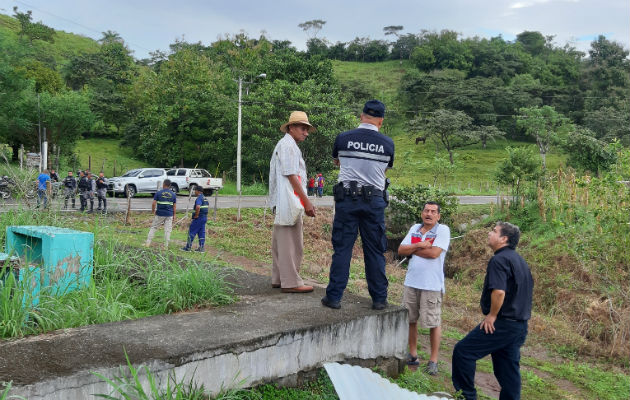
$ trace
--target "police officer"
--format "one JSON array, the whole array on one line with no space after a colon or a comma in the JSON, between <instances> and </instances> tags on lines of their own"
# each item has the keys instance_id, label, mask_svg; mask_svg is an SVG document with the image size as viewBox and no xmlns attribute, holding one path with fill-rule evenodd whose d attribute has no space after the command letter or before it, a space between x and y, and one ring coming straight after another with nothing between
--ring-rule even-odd
<instances>
[{"instance_id":1,"label":"police officer","mask_svg":"<svg viewBox=\"0 0 630 400\"><path fill-rule=\"evenodd\" d=\"M67 209L68 205L68 199L71 198L72 200L72 208L75 209L75 196L77 185L77 180L73 175L73 171L68 171L67 177L62 181L64 188L64 209Z\"/></svg>"},{"instance_id":2,"label":"police officer","mask_svg":"<svg viewBox=\"0 0 630 400\"><path fill-rule=\"evenodd\" d=\"M93 176L89 170L87 170L87 178L89 185L89 187L87 193L87 199L89 199L90 205L90 209L87 213L93 213L94 197L97 189L96 182Z\"/></svg>"},{"instance_id":3,"label":"police officer","mask_svg":"<svg viewBox=\"0 0 630 400\"><path fill-rule=\"evenodd\" d=\"M96 188L98 200L98 205L97 210L100 211L102 210L102 214L107 212L107 203L106 199L107 193L107 187L108 185L107 178L104 177L104 173L100 172L98 177L96 180ZM101 201L103 205L101 208Z\"/></svg>"},{"instance_id":4,"label":"police officer","mask_svg":"<svg viewBox=\"0 0 630 400\"><path fill-rule=\"evenodd\" d=\"M199 246L196 251L202 252L204 251L205 237L205 230L209 205L208 201L203 194L203 188L196 184L195 191L197 196L191 222L189 229L187 244L182 250L187 251L191 250L195 236L198 236L199 240Z\"/></svg>"},{"instance_id":5,"label":"police officer","mask_svg":"<svg viewBox=\"0 0 630 400\"><path fill-rule=\"evenodd\" d=\"M86 175L84 171L79 171L79 180L78 185L80 201L80 211L85 211L87 204L88 192L91 188L91 184Z\"/></svg>"},{"instance_id":6,"label":"police officer","mask_svg":"<svg viewBox=\"0 0 630 400\"><path fill-rule=\"evenodd\" d=\"M386 245L384 211L387 204L385 171L393 166L394 156L394 140L378 132L382 125L385 113L385 105L377 100L371 100L365 103L358 128L339 134L336 139L333 150L334 163L340 167L338 182L333 188L335 203L335 212L332 235L333 255L326 295L321 301L324 306L336 309L341 307L340 302L348 281L350 262L353 246L360 231L364 255L365 273L373 309L380 310L386 308L388 283L385 271L385 257Z\"/></svg>"}]
</instances>

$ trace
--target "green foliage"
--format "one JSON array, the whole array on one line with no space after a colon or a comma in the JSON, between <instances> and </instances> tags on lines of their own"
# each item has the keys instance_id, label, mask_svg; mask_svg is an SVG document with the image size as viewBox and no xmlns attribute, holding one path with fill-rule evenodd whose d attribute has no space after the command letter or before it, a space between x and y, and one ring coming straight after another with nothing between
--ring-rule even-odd
<instances>
[{"instance_id":1,"label":"green foliage","mask_svg":"<svg viewBox=\"0 0 630 400\"><path fill-rule=\"evenodd\" d=\"M546 169L546 156L551 145L557 143L568 127L568 120L559 114L551 106L543 106L541 107L535 107L521 108L520 112L524 117L517 120L517 126L525 131L526 135L534 138L538 146L542 161L542 168Z\"/></svg>"},{"instance_id":2,"label":"green foliage","mask_svg":"<svg viewBox=\"0 0 630 400\"><path fill-rule=\"evenodd\" d=\"M19 33L20 37L26 36L32 45L34 40L40 40L50 42L54 42L54 35L55 33L54 29L47 26L40 22L32 23L32 11L28 11L24 13L18 11L18 7L14 5L13 9L15 18L19 21L21 29Z\"/></svg>"},{"instance_id":3,"label":"green foliage","mask_svg":"<svg viewBox=\"0 0 630 400\"><path fill-rule=\"evenodd\" d=\"M196 307L217 306L233 302L235 298L225 279L226 271L214 266L188 261L185 268L180 265L181 261L159 254L129 250L120 251L121 244L106 234L103 221L96 221L92 227L81 226L84 231L88 228L95 230L94 274L91 284L87 287L54 297L45 287L39 295L39 303L36 309L32 307L33 297L27 284L28 278L17 281L12 273L0 270L0 275L7 278L0 280L0 337L16 337L59 329L138 318L152 315L175 312ZM40 225L67 226L68 220L58 220L57 214L44 212L9 211L0 215L0 241L4 240L4 233L7 225Z\"/></svg>"},{"instance_id":4,"label":"green foliage","mask_svg":"<svg viewBox=\"0 0 630 400\"><path fill-rule=\"evenodd\" d=\"M159 384L154 375L147 366L142 366L136 369L132 364L125 350L126 366L119 366L120 375L111 379L99 373L92 373L101 379L112 387L112 392L109 394L94 394L95 397L113 400L117 400L121 399L128 400L203 400L207 398L203 385L199 386L195 384L192 377L189 381L183 380L177 381L174 373L169 374L165 389L160 389ZM141 383L144 377L148 382L148 390L145 390Z\"/></svg>"},{"instance_id":5,"label":"green foliage","mask_svg":"<svg viewBox=\"0 0 630 400\"><path fill-rule=\"evenodd\" d=\"M388 231L395 235L406 233L411 225L422 221L421 216L422 211L426 202L431 201L437 202L440 206L441 210L441 217L440 222L448 225L451 224L453 215L456 213L458 206L458 199L442 190L419 184L412 187L390 187L390 202L386 212Z\"/></svg>"},{"instance_id":6,"label":"green foliage","mask_svg":"<svg viewBox=\"0 0 630 400\"><path fill-rule=\"evenodd\" d=\"M599 176L601 172L609 170L617 161L617 153L615 144L610 145L595 138L593 132L585 128L579 128L569 134L563 146L568 156L567 164L577 169L585 171L589 171Z\"/></svg>"},{"instance_id":7,"label":"green foliage","mask_svg":"<svg viewBox=\"0 0 630 400\"><path fill-rule=\"evenodd\" d=\"M418 129L415 127L421 127L428 136L432 137L445 148L449 155L449 162L454 165L454 158L453 153L454 149L463 147L479 141L479 132L471 129L472 120L464 112L451 110L439 109L425 119L415 119L410 121L411 129Z\"/></svg>"},{"instance_id":8,"label":"green foliage","mask_svg":"<svg viewBox=\"0 0 630 400\"><path fill-rule=\"evenodd\" d=\"M521 193L520 187L528 182L536 181L540 173L538 165L539 162L531 147L509 147L505 148L508 153L508 157L501 162L497 168L496 173L496 178L499 183L511 186L513 198L517 198Z\"/></svg>"}]
</instances>

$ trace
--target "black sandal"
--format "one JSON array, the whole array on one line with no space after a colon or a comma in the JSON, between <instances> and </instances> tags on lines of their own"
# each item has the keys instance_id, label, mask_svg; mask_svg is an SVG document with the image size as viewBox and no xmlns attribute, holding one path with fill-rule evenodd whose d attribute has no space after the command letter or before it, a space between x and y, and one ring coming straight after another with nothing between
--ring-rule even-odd
<instances>
[{"instance_id":1,"label":"black sandal","mask_svg":"<svg viewBox=\"0 0 630 400\"><path fill-rule=\"evenodd\" d=\"M406 364L412 366L417 366L419 365L419 361L417 356L413 356L410 354L407 355Z\"/></svg>"}]
</instances>

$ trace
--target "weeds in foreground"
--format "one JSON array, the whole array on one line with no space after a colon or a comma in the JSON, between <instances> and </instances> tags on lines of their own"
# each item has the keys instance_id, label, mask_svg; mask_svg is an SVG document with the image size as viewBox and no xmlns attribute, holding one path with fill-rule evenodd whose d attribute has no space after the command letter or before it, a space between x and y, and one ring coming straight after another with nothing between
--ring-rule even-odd
<instances>
[{"instance_id":1,"label":"weeds in foreground","mask_svg":"<svg viewBox=\"0 0 630 400\"><path fill-rule=\"evenodd\" d=\"M26 282L31 282L31 274L25 267L19 270L22 275L18 280L17 273L7 268L0 270L0 338L16 337L59 329L139 318L147 316L180 311L197 307L217 306L231 303L236 300L232 290L225 281L226 270L207 263L188 261L184 267L180 261L170 256L132 249L121 251L121 244L113 237L107 237L96 221L90 228L95 231L94 262L93 278L88 286L59 296L53 296L49 288L44 287L35 294ZM27 211L11 211L0 215L0 232L4 233L6 225L19 225L32 222L32 218L40 218L43 224L60 225L54 213L33 214Z\"/></svg>"},{"instance_id":2,"label":"weeds in foreground","mask_svg":"<svg viewBox=\"0 0 630 400\"><path fill-rule=\"evenodd\" d=\"M203 385L199 385L194 382L194 376L187 380L183 378L178 381L173 372L169 373L166 383L166 387L162 388L158 378L153 374L147 366L134 367L125 350L126 366L120 366L119 375L111 379L99 373L92 373L112 387L112 391L108 394L93 394L96 397L113 400L205 400L210 398ZM243 397L251 391L243 389L228 389L211 398L218 400L238 400L252 397Z\"/></svg>"},{"instance_id":3,"label":"weeds in foreground","mask_svg":"<svg viewBox=\"0 0 630 400\"><path fill-rule=\"evenodd\" d=\"M4 382L1 384L3 388L1 392L0 393L0 400L26 400L25 398L20 396L14 395L10 395L10 391L12 386L12 382Z\"/></svg>"}]
</instances>

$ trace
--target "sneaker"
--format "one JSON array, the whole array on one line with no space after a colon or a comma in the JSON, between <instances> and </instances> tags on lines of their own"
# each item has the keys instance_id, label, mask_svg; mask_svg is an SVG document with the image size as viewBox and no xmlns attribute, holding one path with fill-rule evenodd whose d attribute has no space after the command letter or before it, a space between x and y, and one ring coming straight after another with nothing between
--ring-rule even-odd
<instances>
[{"instance_id":1,"label":"sneaker","mask_svg":"<svg viewBox=\"0 0 630 400\"><path fill-rule=\"evenodd\" d=\"M187 251L191 251L191 248L187 247L184 247L180 250Z\"/></svg>"},{"instance_id":2,"label":"sneaker","mask_svg":"<svg viewBox=\"0 0 630 400\"><path fill-rule=\"evenodd\" d=\"M438 374L438 365L436 362L430 361L429 361L426 366L425 371L427 373L430 375L434 376Z\"/></svg>"}]
</instances>

